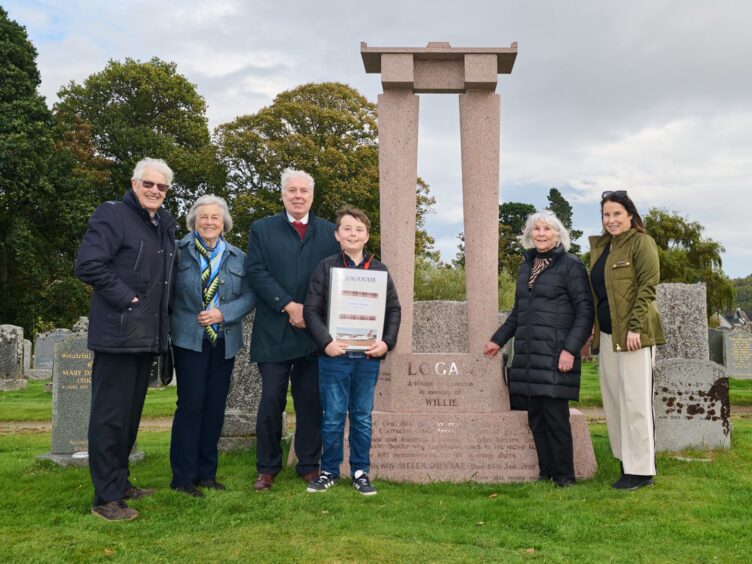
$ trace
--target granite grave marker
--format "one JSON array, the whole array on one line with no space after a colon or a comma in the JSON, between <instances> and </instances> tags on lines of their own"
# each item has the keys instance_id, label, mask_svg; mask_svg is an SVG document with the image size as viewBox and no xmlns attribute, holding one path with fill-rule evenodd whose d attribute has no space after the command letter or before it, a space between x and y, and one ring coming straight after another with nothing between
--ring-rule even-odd
<instances>
[{"instance_id":1,"label":"granite grave marker","mask_svg":"<svg viewBox=\"0 0 752 564\"><path fill-rule=\"evenodd\" d=\"M21 327L5 324L0 326L0 391L12 391L26 388L28 384L27 380L24 376L24 347L23 330Z\"/></svg>"},{"instance_id":2,"label":"granite grave marker","mask_svg":"<svg viewBox=\"0 0 752 564\"><path fill-rule=\"evenodd\" d=\"M729 377L741 379L752 379L752 333L742 329L734 329L723 334L723 343L724 363Z\"/></svg>"}]
</instances>

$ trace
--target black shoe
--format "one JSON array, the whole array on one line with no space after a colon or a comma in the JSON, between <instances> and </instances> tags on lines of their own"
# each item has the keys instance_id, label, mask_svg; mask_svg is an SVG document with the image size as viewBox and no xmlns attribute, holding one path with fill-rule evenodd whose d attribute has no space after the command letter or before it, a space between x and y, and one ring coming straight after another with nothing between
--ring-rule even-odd
<instances>
[{"instance_id":1,"label":"black shoe","mask_svg":"<svg viewBox=\"0 0 752 564\"><path fill-rule=\"evenodd\" d=\"M357 470L352 478L353 487L361 494L367 496L377 495L377 491L370 481L367 473L361 470Z\"/></svg>"},{"instance_id":2,"label":"black shoe","mask_svg":"<svg viewBox=\"0 0 752 564\"><path fill-rule=\"evenodd\" d=\"M306 491L310 493L321 493L325 492L336 483L337 477L330 473L325 471L321 471L320 475L314 480L309 483Z\"/></svg>"},{"instance_id":3,"label":"black shoe","mask_svg":"<svg viewBox=\"0 0 752 564\"><path fill-rule=\"evenodd\" d=\"M654 481L652 476L648 476L625 474L611 486L615 489L633 491L644 487L653 485Z\"/></svg>"},{"instance_id":4,"label":"black shoe","mask_svg":"<svg viewBox=\"0 0 752 564\"><path fill-rule=\"evenodd\" d=\"M550 481L553 479L552 476L547 475L543 474L539 474L538 478L537 476L537 481Z\"/></svg>"},{"instance_id":5,"label":"black shoe","mask_svg":"<svg viewBox=\"0 0 752 564\"><path fill-rule=\"evenodd\" d=\"M223 491L227 488L221 483L217 482L215 478L206 478L208 479L197 480L194 485L202 488L215 489L213 490Z\"/></svg>"},{"instance_id":6,"label":"black shoe","mask_svg":"<svg viewBox=\"0 0 752 564\"><path fill-rule=\"evenodd\" d=\"M204 494L199 490L192 484L186 484L188 485L183 485L171 487L172 490L194 497L199 498L204 497Z\"/></svg>"},{"instance_id":7,"label":"black shoe","mask_svg":"<svg viewBox=\"0 0 752 564\"><path fill-rule=\"evenodd\" d=\"M574 478L560 478L554 480L556 486L562 488L572 487L576 485L576 482Z\"/></svg>"}]
</instances>

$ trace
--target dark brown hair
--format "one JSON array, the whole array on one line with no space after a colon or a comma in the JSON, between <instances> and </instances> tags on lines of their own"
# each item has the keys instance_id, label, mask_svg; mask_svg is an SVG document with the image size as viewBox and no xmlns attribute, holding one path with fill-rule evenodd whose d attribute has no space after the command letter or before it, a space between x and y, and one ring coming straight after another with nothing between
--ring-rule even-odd
<instances>
[{"instance_id":1,"label":"dark brown hair","mask_svg":"<svg viewBox=\"0 0 752 564\"><path fill-rule=\"evenodd\" d=\"M628 214L632 216L631 221L631 227L642 233L646 232L644 222L636 208L635 204L627 194L626 190L617 190L615 191L604 192L601 202L601 212L603 212L603 208L605 203L610 201L621 205L624 207Z\"/></svg>"},{"instance_id":2,"label":"dark brown hair","mask_svg":"<svg viewBox=\"0 0 752 564\"><path fill-rule=\"evenodd\" d=\"M370 231L370 220L364 211L348 204L345 204L336 211L336 229L338 230L345 215L349 215L361 222L366 226L367 231Z\"/></svg>"}]
</instances>

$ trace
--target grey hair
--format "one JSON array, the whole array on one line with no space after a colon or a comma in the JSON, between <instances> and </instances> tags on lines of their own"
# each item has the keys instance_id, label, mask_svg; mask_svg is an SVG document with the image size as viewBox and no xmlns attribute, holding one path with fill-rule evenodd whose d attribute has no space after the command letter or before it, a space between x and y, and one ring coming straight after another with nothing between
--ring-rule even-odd
<instances>
[{"instance_id":1,"label":"grey hair","mask_svg":"<svg viewBox=\"0 0 752 564\"><path fill-rule=\"evenodd\" d=\"M232 229L233 225L233 221L230 215L227 203L223 198L210 194L199 197L190 209L186 217L186 225L190 231L195 231L195 226L196 216L199 208L206 205L216 205L221 209L223 218L223 235L229 233Z\"/></svg>"},{"instance_id":2,"label":"grey hair","mask_svg":"<svg viewBox=\"0 0 752 564\"><path fill-rule=\"evenodd\" d=\"M565 251L569 251L571 244L570 234L555 214L551 210L546 209L533 213L528 217L520 239L522 246L527 249L535 247L532 237L532 231L536 222L540 221L552 227L557 233L559 239L559 243L564 247Z\"/></svg>"},{"instance_id":3,"label":"grey hair","mask_svg":"<svg viewBox=\"0 0 752 564\"><path fill-rule=\"evenodd\" d=\"M164 160L160 159L154 159L146 157L140 160L135 166L131 180L141 180L145 169L150 168L164 174L167 180L167 184L171 185L173 181L174 173Z\"/></svg>"},{"instance_id":4,"label":"grey hair","mask_svg":"<svg viewBox=\"0 0 752 564\"><path fill-rule=\"evenodd\" d=\"M303 170L285 169L281 176L281 189L284 190L287 184L292 180L296 178L303 178L308 184L311 191L313 191L315 183L313 177L309 174Z\"/></svg>"}]
</instances>

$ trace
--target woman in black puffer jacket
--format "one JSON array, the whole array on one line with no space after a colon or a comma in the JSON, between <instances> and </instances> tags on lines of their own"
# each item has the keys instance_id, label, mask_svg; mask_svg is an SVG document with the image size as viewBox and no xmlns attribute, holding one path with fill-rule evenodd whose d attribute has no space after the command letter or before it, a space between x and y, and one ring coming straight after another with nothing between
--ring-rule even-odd
<instances>
[{"instance_id":1,"label":"woman in black puffer jacket","mask_svg":"<svg viewBox=\"0 0 752 564\"><path fill-rule=\"evenodd\" d=\"M524 247L529 249L519 270L514 308L508 318L485 345L484 354L494 357L510 338L514 337L514 355L509 376L509 395L526 396L528 401L528 418L539 459L539 479L552 479L558 486L565 487L575 484L572 441L568 401L579 399L580 371L579 352L592 331L594 312L592 296L585 266L576 256L566 253L570 246L569 234L555 214L545 209L528 217L521 239Z\"/></svg>"}]
</instances>

